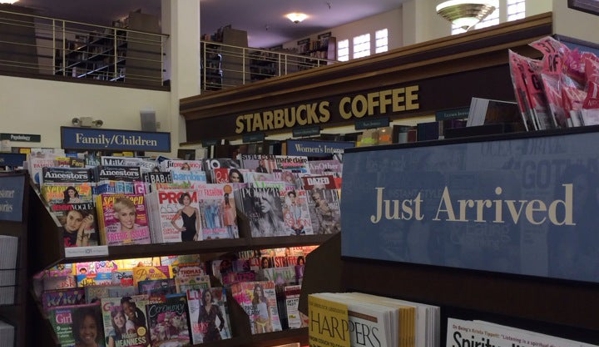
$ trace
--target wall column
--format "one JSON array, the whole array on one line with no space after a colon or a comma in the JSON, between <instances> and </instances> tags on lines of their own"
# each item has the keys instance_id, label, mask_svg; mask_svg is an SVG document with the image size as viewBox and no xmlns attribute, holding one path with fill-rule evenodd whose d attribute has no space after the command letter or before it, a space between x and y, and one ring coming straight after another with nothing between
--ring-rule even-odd
<instances>
[{"instance_id":1,"label":"wall column","mask_svg":"<svg viewBox=\"0 0 599 347\"><path fill-rule=\"evenodd\" d=\"M170 129L172 141L172 153L176 154L179 144L186 141L185 121L179 112L179 99L200 94L200 0L162 0L162 31L170 36L165 48L167 53L165 66L166 72L164 78L171 81L171 106Z\"/></svg>"}]
</instances>

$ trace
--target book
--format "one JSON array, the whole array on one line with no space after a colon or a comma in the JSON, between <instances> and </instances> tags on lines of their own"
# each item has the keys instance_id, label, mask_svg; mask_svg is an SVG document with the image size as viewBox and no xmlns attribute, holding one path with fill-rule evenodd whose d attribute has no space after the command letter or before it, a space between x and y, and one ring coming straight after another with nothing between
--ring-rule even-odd
<instances>
[{"instance_id":1,"label":"book","mask_svg":"<svg viewBox=\"0 0 599 347\"><path fill-rule=\"evenodd\" d=\"M150 333L151 346L158 346L181 347L190 345L191 341L191 337L189 332L188 313L186 294L176 294L167 296L164 302L158 303L150 303L146 305L146 315Z\"/></svg>"},{"instance_id":2,"label":"book","mask_svg":"<svg viewBox=\"0 0 599 347\"><path fill-rule=\"evenodd\" d=\"M231 338L231 334L229 314L226 292L225 288L218 287L200 290L198 289L191 289L186 292L192 340L193 345L198 344L223 340Z\"/></svg>"},{"instance_id":3,"label":"book","mask_svg":"<svg viewBox=\"0 0 599 347\"><path fill-rule=\"evenodd\" d=\"M361 346L371 344L375 341L382 346L414 347L413 336L413 331L412 333L401 330L400 321L399 308L394 305L387 305L373 301L366 302L366 301L355 300L352 296L348 296L344 293L318 293L312 295L329 302L336 302L347 307L347 320L348 328L347 333L349 334L350 346ZM405 337L403 343L400 343L400 335ZM406 324L406 328L412 328L414 327Z\"/></svg>"},{"instance_id":4,"label":"book","mask_svg":"<svg viewBox=\"0 0 599 347\"><path fill-rule=\"evenodd\" d=\"M206 184L202 185L197 188L200 211L202 215L202 225L203 239L224 239L239 238L236 211L232 184Z\"/></svg>"},{"instance_id":5,"label":"book","mask_svg":"<svg viewBox=\"0 0 599 347\"><path fill-rule=\"evenodd\" d=\"M249 317L252 334L257 334L277 331L281 331L282 328L279 317L275 287L275 283L271 281L253 281L251 282L241 282L233 283L230 287L231 293L233 297L245 311Z\"/></svg>"},{"instance_id":6,"label":"book","mask_svg":"<svg viewBox=\"0 0 599 347\"><path fill-rule=\"evenodd\" d=\"M102 316L99 304L85 304L81 305L61 306L50 308L48 316L55 333L60 346L71 347L79 346L84 344L93 345L95 344L100 345L104 345L104 335L102 327Z\"/></svg>"},{"instance_id":7,"label":"book","mask_svg":"<svg viewBox=\"0 0 599 347\"><path fill-rule=\"evenodd\" d=\"M122 195L110 194L102 194L97 196L96 201L96 208L98 216L100 234L100 242L105 245L114 246L133 244L147 244L151 243L150 231L148 225L148 218L145 206L145 196L138 194L126 194Z\"/></svg>"},{"instance_id":8,"label":"book","mask_svg":"<svg viewBox=\"0 0 599 347\"><path fill-rule=\"evenodd\" d=\"M310 346L315 347L326 347L330 346L341 347L351 347L350 337L348 330L349 325L348 318L348 308L346 304L333 301L324 298L317 293L308 295L308 315L310 318L308 329ZM340 328L332 329L333 326Z\"/></svg>"},{"instance_id":9,"label":"book","mask_svg":"<svg viewBox=\"0 0 599 347\"><path fill-rule=\"evenodd\" d=\"M447 324L446 346L462 346L473 341L487 345L499 347L508 347L528 345L533 346L572 347L579 346L590 346L592 345L581 342L531 331L484 321L469 321L448 317Z\"/></svg>"},{"instance_id":10,"label":"book","mask_svg":"<svg viewBox=\"0 0 599 347\"><path fill-rule=\"evenodd\" d=\"M525 130L525 128L520 110L516 102L473 97L471 100L471 104L467 121L467 127L501 123L510 123L521 124L521 130Z\"/></svg>"}]
</instances>

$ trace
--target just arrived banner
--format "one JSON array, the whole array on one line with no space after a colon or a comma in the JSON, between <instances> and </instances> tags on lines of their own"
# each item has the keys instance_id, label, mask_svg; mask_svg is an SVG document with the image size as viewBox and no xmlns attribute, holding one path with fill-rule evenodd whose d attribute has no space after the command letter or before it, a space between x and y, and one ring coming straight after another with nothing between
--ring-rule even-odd
<instances>
[{"instance_id":1,"label":"just arrived banner","mask_svg":"<svg viewBox=\"0 0 599 347\"><path fill-rule=\"evenodd\" d=\"M64 149L79 150L140 151L163 152L170 152L171 148L171 140L170 133L162 132L150 132L91 128L69 127L61 127L61 147Z\"/></svg>"},{"instance_id":2,"label":"just arrived banner","mask_svg":"<svg viewBox=\"0 0 599 347\"><path fill-rule=\"evenodd\" d=\"M596 150L599 143L599 126L590 126L556 133L516 134L500 138L445 142L439 141L430 144L411 147L381 146L375 149L361 148L347 150L343 157L342 222L342 256L450 267L599 283L599 256L599 234L596 227L599 223L599 157Z\"/></svg>"}]
</instances>

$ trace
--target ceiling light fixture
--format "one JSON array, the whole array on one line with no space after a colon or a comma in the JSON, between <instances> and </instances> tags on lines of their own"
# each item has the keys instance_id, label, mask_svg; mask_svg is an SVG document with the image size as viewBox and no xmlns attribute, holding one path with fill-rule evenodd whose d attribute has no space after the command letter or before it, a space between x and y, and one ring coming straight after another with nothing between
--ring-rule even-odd
<instances>
[{"instance_id":1,"label":"ceiling light fixture","mask_svg":"<svg viewBox=\"0 0 599 347\"><path fill-rule=\"evenodd\" d=\"M0 4L13 4L19 1L20 0L0 0Z\"/></svg>"},{"instance_id":2,"label":"ceiling light fixture","mask_svg":"<svg viewBox=\"0 0 599 347\"><path fill-rule=\"evenodd\" d=\"M308 15L307 15L303 13L294 12L292 13L286 14L285 17L286 17L294 23L299 23L308 18Z\"/></svg>"},{"instance_id":3,"label":"ceiling light fixture","mask_svg":"<svg viewBox=\"0 0 599 347\"><path fill-rule=\"evenodd\" d=\"M486 0L482 1L464 0L451 0L440 3L436 8L436 13L451 22L452 24L462 28L467 31L485 18L498 8L498 4L497 0Z\"/></svg>"}]
</instances>

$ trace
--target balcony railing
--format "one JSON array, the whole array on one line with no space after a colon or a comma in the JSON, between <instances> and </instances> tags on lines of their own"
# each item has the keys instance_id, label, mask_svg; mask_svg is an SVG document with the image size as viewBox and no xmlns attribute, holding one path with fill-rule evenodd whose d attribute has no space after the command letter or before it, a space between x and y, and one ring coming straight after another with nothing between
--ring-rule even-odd
<instances>
[{"instance_id":1,"label":"balcony railing","mask_svg":"<svg viewBox=\"0 0 599 347\"><path fill-rule=\"evenodd\" d=\"M168 35L129 29L127 21L111 27L95 25L34 15L27 13L12 12L0 9L0 73L33 77L41 75L62 78L92 79L110 82L154 86L163 86L165 78L165 45ZM218 90L228 88L329 64L333 61L308 56L275 51L233 46L215 42L201 41L201 70L200 74L202 90Z\"/></svg>"},{"instance_id":2,"label":"balcony railing","mask_svg":"<svg viewBox=\"0 0 599 347\"><path fill-rule=\"evenodd\" d=\"M0 72L28 75L50 75L76 78L159 86L163 84L164 60L164 45L168 36L163 34L145 32L128 28L127 20L114 27L94 25L27 14L0 10Z\"/></svg>"},{"instance_id":3,"label":"balcony railing","mask_svg":"<svg viewBox=\"0 0 599 347\"><path fill-rule=\"evenodd\" d=\"M270 50L233 46L215 42L201 41L201 84L203 90L218 90L246 84L253 82L326 65L333 63L335 61L308 56Z\"/></svg>"}]
</instances>

